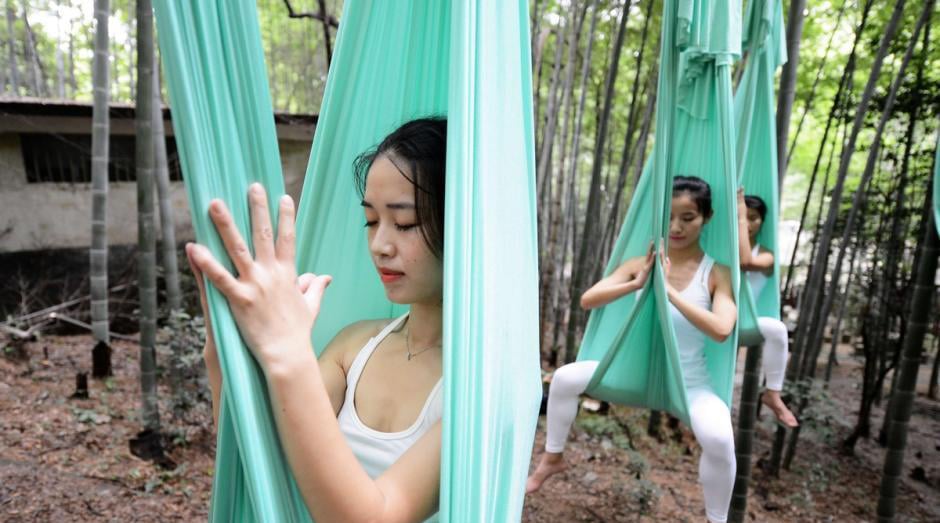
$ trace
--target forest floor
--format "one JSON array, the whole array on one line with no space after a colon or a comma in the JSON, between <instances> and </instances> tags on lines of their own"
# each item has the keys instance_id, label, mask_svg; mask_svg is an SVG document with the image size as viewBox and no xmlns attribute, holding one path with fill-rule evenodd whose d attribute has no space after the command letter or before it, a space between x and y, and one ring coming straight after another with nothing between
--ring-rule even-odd
<instances>
[{"instance_id":1,"label":"forest floor","mask_svg":"<svg viewBox=\"0 0 940 523\"><path fill-rule=\"evenodd\" d=\"M89 370L90 336L51 336L20 346L19 354L0 356L0 521L204 521L208 517L214 444L209 408L203 403L174 418L166 384L161 384L161 410L169 457L177 466L168 470L131 454L128 443L141 427L137 417L139 394L137 345L119 340L113 344L114 377L101 381L89 380L90 399L73 399L76 372ZM526 499L524 522L703 521L702 496L696 480L699 450L687 428L663 428L663 442L646 435L647 412L615 406L605 415L581 413L567 453L571 469L549 480L539 493ZM812 421L806 419L794 465L777 478L767 477L758 465L767 458L774 425L765 408L758 427L751 492L748 503L748 520L761 522L822 521L850 522L873 521L885 451L872 439L859 440L854 457L841 456L837 447L854 422L861 365L844 346L840 365L835 370L829 393L820 398ZM923 373L914 410L899 500L899 521L940 521L940 403L924 398L927 376ZM534 456L538 457L545 437L541 419ZM882 410L876 407L872 422L876 432L880 426Z\"/></svg>"}]
</instances>

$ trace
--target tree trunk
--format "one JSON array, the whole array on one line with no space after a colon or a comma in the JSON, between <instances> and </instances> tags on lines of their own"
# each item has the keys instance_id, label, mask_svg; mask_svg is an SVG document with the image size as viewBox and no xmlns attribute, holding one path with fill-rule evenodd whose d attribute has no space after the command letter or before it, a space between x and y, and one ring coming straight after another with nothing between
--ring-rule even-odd
<instances>
[{"instance_id":1,"label":"tree trunk","mask_svg":"<svg viewBox=\"0 0 940 523\"><path fill-rule=\"evenodd\" d=\"M864 124L864 120L890 43L893 39L898 27L906 0L899 0L895 5L894 10L881 38L878 50L871 66L870 74L857 109L851 132L841 154L839 169L831 196L828 216L823 228L819 243L819 252L815 259L828 259L830 249L845 180L858 136ZM821 302L821 291L825 282L826 264L814 264L811 268L804 300L801 308L793 354L787 373L787 380L793 382L794 377L800 372L801 365L796 356L811 351L806 349L815 332L810 332L811 325L819 318L825 318L824 306ZM791 437L788 452L791 456L795 450L797 438ZM772 456L772 460L778 462L771 465L772 470L778 468L780 455ZM831 281L838 283L838 274L833 274ZM846 234L852 230L851 224L847 224L845 228ZM838 262L835 267L835 272L841 270ZM860 188L867 186L867 182L858 184ZM855 195L862 195L865 191L861 189ZM851 217L854 224L854 212Z\"/></svg>"},{"instance_id":2,"label":"tree trunk","mask_svg":"<svg viewBox=\"0 0 940 523\"><path fill-rule=\"evenodd\" d=\"M894 211L892 215L892 231L889 237L885 276L886 283L885 289L891 288L883 297L889 309L898 313L902 312L903 303L888 303L887 297L893 300L898 295L899 265L904 249L905 229L902 218L908 214L904 207L907 188L908 172L912 147L914 142L914 133L920 104L912 104L909 113L909 119L905 147L898 185L894 192L895 196ZM889 403L878 438L879 443L883 446L887 444L890 420L888 414L891 410L890 404L899 383L900 373L901 347L896 346L891 364L892 374L892 381L889 396ZM926 61L929 39L929 31L930 27L928 22L924 32L925 37L922 49L924 59L920 62L912 96L917 100L920 96L923 77L923 66ZM890 333L886 328L884 335ZM899 340L903 340L903 335Z\"/></svg>"},{"instance_id":3,"label":"tree trunk","mask_svg":"<svg viewBox=\"0 0 940 523\"><path fill-rule=\"evenodd\" d=\"M816 260L828 258L846 176L858 136L864 124L864 118L867 112L889 45L897 30L906 0L900 0L895 5L895 9L882 37L864 92L857 108L853 126L841 154L839 169L831 195L828 215L819 238L819 251L815 257ZM796 337L794 358L799 355L810 336L809 327L811 322L820 316L819 297L825 280L826 266L822 264L813 264L807 283L807 291L803 306L809 309L800 311L800 317ZM788 378L796 376L799 365L791 364L788 369ZM852 227L846 225L846 231L851 231Z\"/></svg>"},{"instance_id":4,"label":"tree trunk","mask_svg":"<svg viewBox=\"0 0 940 523\"><path fill-rule=\"evenodd\" d=\"M557 101L561 78L562 62L562 55L564 48L564 27L559 27L556 34L554 59L550 86L547 98L545 116L546 120L539 148L536 171L537 198L539 203L539 244L544 246L545 238L545 221L543 216L546 187L550 170L551 156L555 138L555 130L558 116Z\"/></svg>"},{"instance_id":5,"label":"tree trunk","mask_svg":"<svg viewBox=\"0 0 940 523\"><path fill-rule=\"evenodd\" d=\"M139 51L136 50L136 46L140 44L134 40L134 39L129 33L128 38L129 44L128 47L127 71L129 82L129 95L131 100L137 100L137 88L139 84L139 80L135 78L136 74L139 74L139 71L135 72L135 56L139 61ZM138 19L136 23L140 23Z\"/></svg>"},{"instance_id":6,"label":"tree trunk","mask_svg":"<svg viewBox=\"0 0 940 523\"><path fill-rule=\"evenodd\" d=\"M591 68L591 60L593 52L598 15L600 8L592 1L593 8L591 22L587 35L587 46L581 66L580 76L578 84L579 100L575 111L573 136L571 146L570 163L567 176L562 178L568 183L561 197L565 203L562 229L563 233L560 248L556 253L555 266L557 268L553 285L553 298L555 322L552 337L552 345L561 345L553 363L558 366L566 361L567 347L559 342L561 332L567 332L568 319L570 315L570 285L565 274L566 261L574 256L574 231L576 227L578 207L577 186L582 127L588 89L587 82Z\"/></svg>"},{"instance_id":7,"label":"tree trunk","mask_svg":"<svg viewBox=\"0 0 940 523\"><path fill-rule=\"evenodd\" d=\"M864 204L866 189L872 178L878 158L882 135L886 124L891 116L898 89L903 81L906 68L910 61L920 33L932 10L934 0L927 0L916 26L888 95L870 147L866 167L853 199L853 203L846 222L842 237L841 245L846 246L858 215L858 211ZM803 349L802 375L807 376L812 380L815 376L815 361L812 357L818 353L822 337L822 331L825 325L825 320L830 314L834 297L836 295L846 250L843 246L839 252L830 281L828 290L825 294L820 311L817 316L816 332L810 339L812 344ZM793 456L800 431L795 429L791 436L787 451L788 456ZM798 411L802 411L807 401L805 397L800 403ZM843 163L850 160L843 151ZM849 166L840 164L840 173ZM898 17L893 16L892 21L896 22ZM830 208L837 207L834 203Z\"/></svg>"},{"instance_id":8,"label":"tree trunk","mask_svg":"<svg viewBox=\"0 0 940 523\"><path fill-rule=\"evenodd\" d=\"M825 375L825 382L827 386L830 380L833 367L837 362L837 349L840 342L842 325L851 291L853 277L859 281L856 262L858 257L860 234L856 238L854 249L849 264L849 272L846 286L842 294L842 298L839 311L833 333L833 337L829 356L827 360Z\"/></svg>"},{"instance_id":9,"label":"tree trunk","mask_svg":"<svg viewBox=\"0 0 940 523\"><path fill-rule=\"evenodd\" d=\"M15 14L14 7L11 0L7 0L6 5L7 43L9 51L9 59L11 94L15 97L19 96L19 85L20 81L17 63L16 45L17 39L15 35L15 25L14 27Z\"/></svg>"},{"instance_id":10,"label":"tree trunk","mask_svg":"<svg viewBox=\"0 0 940 523\"><path fill-rule=\"evenodd\" d=\"M159 207L162 238L160 244L162 257L164 280L168 307L172 313L182 308L177 253L177 244L175 236L175 223L171 197L165 134L160 89L158 61L154 53L154 66L152 70L153 86L152 130L154 149L154 175L156 182Z\"/></svg>"},{"instance_id":11,"label":"tree trunk","mask_svg":"<svg viewBox=\"0 0 940 523\"><path fill-rule=\"evenodd\" d=\"M913 36L908 46L890 90L874 135L873 142L870 147L866 167L853 199L853 203L846 222L842 237L841 245L845 246L853 229L866 194L865 189L872 179L879 156L881 141L885 127L892 114L894 104L899 87L903 83L905 70L911 59L919 34L931 12L934 0L928 0L914 30ZM821 311L817 318L827 318L831 311L833 299L836 293L839 279L844 259L847 249L842 248L839 252L825 297ZM816 337L810 338L814 343L821 338L821 331L825 322L818 321ZM807 370L814 362L804 359L804 370L803 375L812 375ZM804 358L814 352L804 350ZM840 165L840 170L844 167Z\"/></svg>"},{"instance_id":12,"label":"tree trunk","mask_svg":"<svg viewBox=\"0 0 940 523\"><path fill-rule=\"evenodd\" d=\"M940 377L940 335L937 334L940 332L940 318L935 321L933 333L934 341L933 347L934 349L934 359L931 373L929 381L929 386L927 396L929 399L936 400L938 399L938 377Z\"/></svg>"},{"instance_id":13,"label":"tree trunk","mask_svg":"<svg viewBox=\"0 0 940 523\"><path fill-rule=\"evenodd\" d=\"M72 32L72 23L70 20L70 28L68 38L68 60L69 64L68 71L68 84L69 88L68 93L68 98L74 98L77 90L77 82L75 74L74 43L74 36Z\"/></svg>"},{"instance_id":14,"label":"tree trunk","mask_svg":"<svg viewBox=\"0 0 940 523\"><path fill-rule=\"evenodd\" d=\"M627 119L628 126L624 136L621 161L619 168L617 186L602 238L602 245L605 252L609 251L611 242L619 222L619 212L627 180L637 123L638 115L636 111L642 66L646 48L649 24L652 13L653 1L649 0L648 3L641 35L640 47L635 67L634 77L632 82L630 102Z\"/></svg>"},{"instance_id":15,"label":"tree trunk","mask_svg":"<svg viewBox=\"0 0 940 523\"><path fill-rule=\"evenodd\" d=\"M908 335L905 339L903 351L904 356L901 369L898 389L890 412L891 422L888 438L888 451L886 455L877 509L878 523L889 523L895 520L896 502L899 480L903 471L903 461L907 438L908 425L915 396L917 376L923 348L927 323L932 307L932 301L935 290L935 280L940 243L932 214L928 213L928 223L921 241L923 250L916 272ZM927 4L933 4L932 0L928 0Z\"/></svg>"},{"instance_id":16,"label":"tree trunk","mask_svg":"<svg viewBox=\"0 0 940 523\"><path fill-rule=\"evenodd\" d=\"M806 213L815 182L820 163L828 138L830 127L839 112L848 99L847 91L851 90L852 80L854 76L856 61L856 52L867 22L870 9L873 4L873 0L868 0L862 14L861 21L856 29L854 41L835 96L829 114L818 154L815 162L807 195L806 204L803 208L799 225L795 240L795 246L788 267L783 292L783 296L789 296L797 252L806 217ZM828 181L828 175L830 162L827 166L826 175ZM822 192L821 202L825 195L825 191Z\"/></svg>"},{"instance_id":17,"label":"tree trunk","mask_svg":"<svg viewBox=\"0 0 940 523\"><path fill-rule=\"evenodd\" d=\"M99 342L109 345L108 278L107 204L109 183L108 173L109 157L109 84L109 31L108 24L110 11L109 0L95 0L95 17L96 23L93 79L94 91L92 145L92 239L90 251L90 266L91 318L93 337ZM93 378L101 378L110 374L110 358L100 360L100 365L93 365Z\"/></svg>"},{"instance_id":18,"label":"tree trunk","mask_svg":"<svg viewBox=\"0 0 940 523\"><path fill-rule=\"evenodd\" d=\"M595 140L595 151L587 207L584 217L597 217L600 209L600 184L604 159L604 149L607 139L607 133L614 96L614 91L625 34L631 1L629 0L623 6L608 72L603 107ZM576 338L582 327L584 314L579 302L586 285L586 280L594 271L587 258L596 250L598 241L597 232L598 220L585 218L581 243L573 270L570 317L566 345L566 358L572 362L576 354L574 347Z\"/></svg>"},{"instance_id":19,"label":"tree trunk","mask_svg":"<svg viewBox=\"0 0 940 523\"><path fill-rule=\"evenodd\" d=\"M327 71L330 67L332 58L332 45L330 31L329 15L327 11L325 0L318 0L324 37Z\"/></svg>"},{"instance_id":20,"label":"tree trunk","mask_svg":"<svg viewBox=\"0 0 940 523\"><path fill-rule=\"evenodd\" d=\"M798 139L804 124L807 115L812 109L815 98L816 91L825 71L834 38L838 31L832 30L826 46L826 50L821 61L811 88L804 100L803 105L803 109L797 126L789 143L789 147L787 152L785 165L789 164ZM849 1L844 0L838 12L834 28L840 27L842 18ZM863 20L867 17L868 11L875 0L867 0L863 13ZM856 33L856 39L862 33Z\"/></svg>"},{"instance_id":21,"label":"tree trunk","mask_svg":"<svg viewBox=\"0 0 940 523\"><path fill-rule=\"evenodd\" d=\"M736 523L743 522L746 514L747 496L751 472L751 458L753 451L754 430L756 422L761 369L762 345L748 346L739 406L737 430L734 437L737 469L733 492L729 521Z\"/></svg>"},{"instance_id":22,"label":"tree trunk","mask_svg":"<svg viewBox=\"0 0 940 523\"><path fill-rule=\"evenodd\" d=\"M28 20L28 3L24 0L22 3L22 14L26 38L25 61L31 65L31 75L33 91L33 95L39 97L43 97L47 95L45 87L45 76L38 52L35 35Z\"/></svg>"},{"instance_id":23,"label":"tree trunk","mask_svg":"<svg viewBox=\"0 0 940 523\"><path fill-rule=\"evenodd\" d=\"M152 122L153 118L153 78L154 49L151 0L137 0L137 95L135 116L136 138L136 161L138 216L138 279L140 302L140 374L142 394L142 419L145 429L157 433L160 429L160 423L157 396L157 382L155 344L155 337L157 313L154 205L154 177L153 173L154 155Z\"/></svg>"},{"instance_id":24,"label":"tree trunk","mask_svg":"<svg viewBox=\"0 0 940 523\"><path fill-rule=\"evenodd\" d=\"M573 26L568 33L568 54L565 66L565 77L562 89L561 113L565 115L561 135L561 152L558 161L557 175L545 182L549 187L546 205L549 209L544 213L546 237L541 249L541 261L539 265L543 268L540 285L540 308L542 340L541 345L543 350L556 351L551 323L557 303L557 274L564 269L559 263L557 253L563 249L564 235L562 213L566 199L567 177L566 161L568 157L568 142L572 117L572 96L577 55L582 28L591 2L584 2L582 9L572 9L569 21ZM538 167L551 173L551 161L547 161L544 165Z\"/></svg>"},{"instance_id":25,"label":"tree trunk","mask_svg":"<svg viewBox=\"0 0 940 523\"><path fill-rule=\"evenodd\" d=\"M61 18L57 18L57 30L55 50L56 74L56 94L59 99L65 99L65 73L64 60L62 50L62 36L64 32L61 27Z\"/></svg>"},{"instance_id":26,"label":"tree trunk","mask_svg":"<svg viewBox=\"0 0 940 523\"><path fill-rule=\"evenodd\" d=\"M787 63L783 65L781 76L776 118L776 128L778 159L778 182L780 194L783 194L783 184L787 168L787 149L789 134L789 127L795 91L799 61L800 44L804 22L804 12L806 8L806 0L791 0L787 26Z\"/></svg>"}]
</instances>

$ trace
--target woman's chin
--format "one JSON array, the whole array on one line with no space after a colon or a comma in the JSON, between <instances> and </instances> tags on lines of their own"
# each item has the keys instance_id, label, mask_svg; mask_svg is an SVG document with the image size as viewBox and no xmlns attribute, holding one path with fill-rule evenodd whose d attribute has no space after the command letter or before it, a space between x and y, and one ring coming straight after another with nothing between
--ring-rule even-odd
<instances>
[{"instance_id":1,"label":"woman's chin","mask_svg":"<svg viewBox=\"0 0 940 523\"><path fill-rule=\"evenodd\" d=\"M402 305L410 303L406 296L398 289L390 288L386 285L385 291L386 297L389 301L393 303Z\"/></svg>"}]
</instances>

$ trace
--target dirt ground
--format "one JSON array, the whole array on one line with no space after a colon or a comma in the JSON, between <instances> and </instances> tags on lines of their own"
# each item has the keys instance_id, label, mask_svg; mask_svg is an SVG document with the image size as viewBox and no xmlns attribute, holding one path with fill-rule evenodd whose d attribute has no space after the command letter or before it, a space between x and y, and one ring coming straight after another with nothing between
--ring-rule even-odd
<instances>
[{"instance_id":1,"label":"dirt ground","mask_svg":"<svg viewBox=\"0 0 940 523\"><path fill-rule=\"evenodd\" d=\"M177 464L176 469L165 469L131 455L128 442L140 430L137 346L131 342L117 341L114 345L114 377L103 381L90 380L90 399L72 399L76 371L87 371L90 362L91 338L87 336L49 337L22 346L23 356L0 356L0 521L198 521L207 519L212 478L213 439L208 408L202 404L178 419L170 419L169 390L161 385L161 410L171 460ZM703 521L702 497L696 481L699 450L687 428L663 428L663 442L646 436L647 412L615 406L608 415L580 414L567 455L572 468L548 481L540 492L526 500L524 522ZM828 398L819 400L812 424L807 422L793 467L776 478L767 477L757 465L768 456L774 426L766 410L760 419L748 511L748 521L770 522L811 521L859 522L875 520L874 511L885 451L873 440L860 440L854 457L841 456L836 448L855 420L859 363L845 353L835 372ZM916 399L900 494L898 521L940 521L940 403L928 400L921 393ZM539 454L545 435L540 425L535 455ZM872 426L880 427L882 411L876 408ZM919 387L925 389L928 369L924 368Z\"/></svg>"}]
</instances>

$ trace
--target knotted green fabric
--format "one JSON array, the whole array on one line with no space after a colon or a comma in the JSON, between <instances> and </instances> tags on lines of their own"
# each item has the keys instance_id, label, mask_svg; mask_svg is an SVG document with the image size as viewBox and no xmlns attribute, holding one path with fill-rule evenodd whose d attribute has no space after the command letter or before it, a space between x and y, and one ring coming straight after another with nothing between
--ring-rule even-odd
<instances>
[{"instance_id":1,"label":"knotted green fabric","mask_svg":"<svg viewBox=\"0 0 940 523\"><path fill-rule=\"evenodd\" d=\"M740 275L737 236L735 141L730 74L732 60L740 54L741 30L740 4L729 0L666 0L664 4L656 119L656 138L652 156L645 168L606 269L608 275L627 259L644 255L651 240L665 249L671 203L672 176L681 174L699 176L711 185L715 214L703 230L701 244L706 253L731 269L733 289L738 292ZM601 361L588 388L588 394L609 401L667 411L689 423L688 403L668 301L663 270L658 259L645 288L591 312L578 359ZM734 372L738 328L723 344L708 340L705 350L711 385L718 396L730 405Z\"/></svg>"},{"instance_id":2,"label":"knotted green fabric","mask_svg":"<svg viewBox=\"0 0 940 523\"><path fill-rule=\"evenodd\" d=\"M534 185L534 154L527 4L524 0L497 2L459 0L455 2L352 0L346 1L298 214L298 270L334 275L312 338L319 352L340 328L360 319L393 317L402 311L387 301L369 257L352 172L353 159L403 122L416 117L438 114L448 115L448 140L444 270L444 404L440 513L441 521L517 521L521 516L523 493L540 396L537 317L537 258ZM185 1L155 0L155 10L178 143L198 241L227 263L225 252L205 212L211 198L225 199L246 239L249 220L245 193L251 180L264 183L273 204L284 190L255 4L244 0ZM216 521L306 521L310 519L281 450L262 375L240 338L225 299L210 285L209 300L224 380L211 520Z\"/></svg>"},{"instance_id":3,"label":"knotted green fabric","mask_svg":"<svg viewBox=\"0 0 940 523\"><path fill-rule=\"evenodd\" d=\"M743 46L748 53L747 65L734 97L735 128L737 139L737 161L739 185L744 187L747 194L761 197L767 205L767 213L757 239L758 244L774 253L774 268L759 296L753 296L747 278L741 278L741 289L739 293L739 327L742 344L751 345L762 341L756 322L758 317L780 318L779 269L780 252L778 242L779 204L775 117L774 79L776 71L787 59L783 28L783 17L780 2L775 0L756 0L748 3L743 42Z\"/></svg>"}]
</instances>

